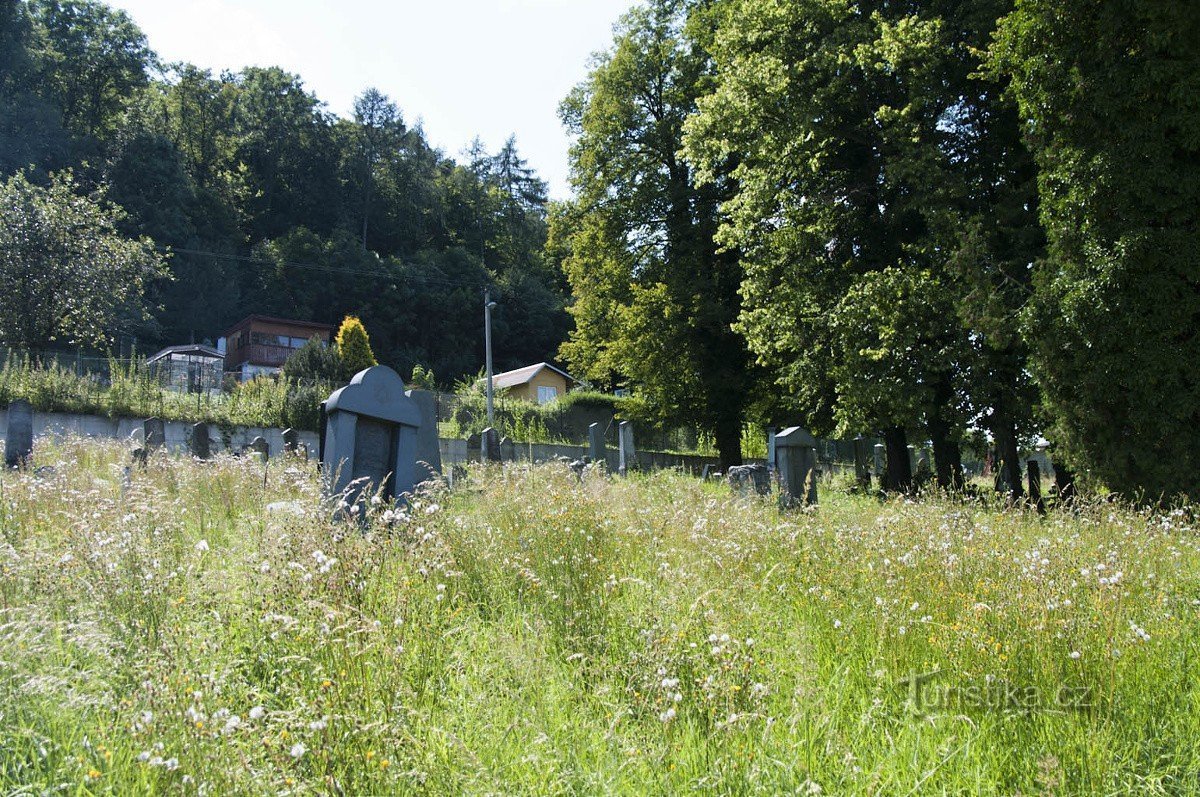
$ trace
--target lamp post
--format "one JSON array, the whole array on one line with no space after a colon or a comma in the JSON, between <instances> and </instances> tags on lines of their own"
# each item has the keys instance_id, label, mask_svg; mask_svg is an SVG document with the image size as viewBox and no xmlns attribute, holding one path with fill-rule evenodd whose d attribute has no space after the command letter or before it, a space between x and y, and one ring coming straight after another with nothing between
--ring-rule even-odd
<instances>
[{"instance_id":1,"label":"lamp post","mask_svg":"<svg viewBox=\"0 0 1200 797\"><path fill-rule=\"evenodd\" d=\"M490 289L485 288L484 299L485 333L486 390L486 409L488 426L494 428L493 397L493 373L491 331L491 312L497 303L490 300Z\"/></svg>"}]
</instances>

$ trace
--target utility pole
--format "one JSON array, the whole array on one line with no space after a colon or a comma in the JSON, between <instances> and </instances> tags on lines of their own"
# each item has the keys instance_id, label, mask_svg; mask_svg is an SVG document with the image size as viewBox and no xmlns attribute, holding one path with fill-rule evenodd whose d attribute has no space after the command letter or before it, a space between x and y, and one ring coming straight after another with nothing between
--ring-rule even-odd
<instances>
[{"instance_id":1,"label":"utility pole","mask_svg":"<svg viewBox=\"0 0 1200 797\"><path fill-rule=\"evenodd\" d=\"M493 397L493 372L492 351L491 312L497 303L490 300L490 289L485 288L484 295L485 344L486 380L486 409L488 426L494 428Z\"/></svg>"}]
</instances>

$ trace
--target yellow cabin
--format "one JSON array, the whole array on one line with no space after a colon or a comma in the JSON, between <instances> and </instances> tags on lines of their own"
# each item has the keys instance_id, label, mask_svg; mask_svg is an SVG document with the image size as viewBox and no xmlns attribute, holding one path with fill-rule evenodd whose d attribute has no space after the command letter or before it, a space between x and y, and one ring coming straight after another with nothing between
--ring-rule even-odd
<instances>
[{"instance_id":1,"label":"yellow cabin","mask_svg":"<svg viewBox=\"0 0 1200 797\"><path fill-rule=\"evenodd\" d=\"M507 396L542 404L550 403L566 393L570 387L579 382L565 372L546 362L536 364L493 375L493 389L498 392L503 390Z\"/></svg>"}]
</instances>

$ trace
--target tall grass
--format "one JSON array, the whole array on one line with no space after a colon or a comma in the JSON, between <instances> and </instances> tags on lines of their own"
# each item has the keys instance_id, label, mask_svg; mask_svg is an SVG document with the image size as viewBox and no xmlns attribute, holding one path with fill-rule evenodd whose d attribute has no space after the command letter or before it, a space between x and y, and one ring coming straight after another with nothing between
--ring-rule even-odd
<instances>
[{"instance_id":1,"label":"tall grass","mask_svg":"<svg viewBox=\"0 0 1200 797\"><path fill-rule=\"evenodd\" d=\"M1048 518L941 501L884 503L827 490L816 510L783 514L768 500L737 498L721 486L666 472L618 481L589 471L580 482L563 466L475 468L465 489L423 493L402 510L370 504L363 526L331 523L308 464L284 460L258 463L228 458L204 464L162 456L123 487L117 447L71 440L37 450L38 463L55 465L53 475L2 474L0 493L0 791L136 794L398 793L659 794L1180 794L1200 791L1200 615L1200 564L1191 510L1149 515L1100 504ZM938 671L929 680L955 699L917 702L903 678ZM989 688L1001 698L974 702L961 696ZM1064 686L1086 699L1059 705Z\"/></svg>"},{"instance_id":2,"label":"tall grass","mask_svg":"<svg viewBox=\"0 0 1200 797\"><path fill-rule=\"evenodd\" d=\"M93 375L81 375L56 363L45 364L11 353L0 371L0 408L17 399L28 400L36 411L97 414L112 417L159 417L170 420L205 421L222 424L273 427L311 425L297 423L300 415L315 417L315 411L299 412L288 404L288 395L294 386L285 379L258 378L236 385L232 391L217 395L181 393L163 388L143 359L110 360L106 379ZM317 402L327 394L317 391L310 400Z\"/></svg>"}]
</instances>

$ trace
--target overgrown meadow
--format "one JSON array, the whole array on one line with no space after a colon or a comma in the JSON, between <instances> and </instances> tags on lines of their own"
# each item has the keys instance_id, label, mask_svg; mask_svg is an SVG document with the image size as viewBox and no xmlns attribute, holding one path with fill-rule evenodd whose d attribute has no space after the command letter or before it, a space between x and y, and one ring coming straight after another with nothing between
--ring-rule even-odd
<instances>
[{"instance_id":1,"label":"overgrown meadow","mask_svg":"<svg viewBox=\"0 0 1200 797\"><path fill-rule=\"evenodd\" d=\"M619 480L588 472L580 483L564 465L475 469L463 488L420 494L405 511L368 504L366 524L332 522L308 463L224 458L205 464L162 455L123 485L124 453L117 445L71 439L39 448L36 464L54 471L0 475L0 792L94 794L674 793L767 794L1176 794L1200 791L1200 566L1190 512L1150 514L1098 505L1046 518L935 499L885 502L826 490L817 510L781 514L768 500L735 497L724 487L665 472Z\"/></svg>"}]
</instances>

